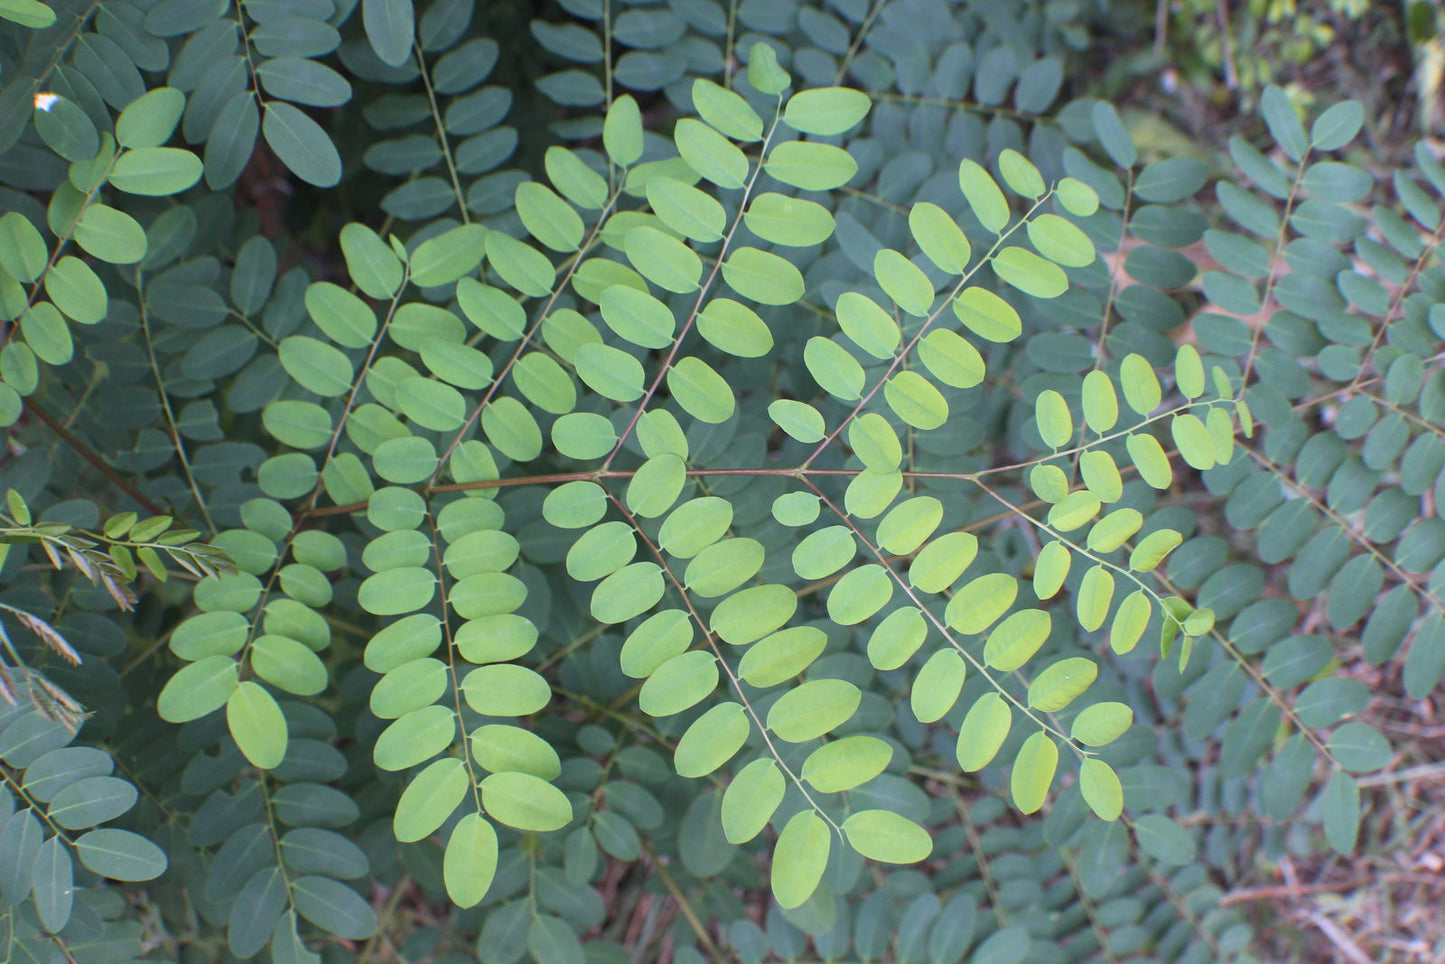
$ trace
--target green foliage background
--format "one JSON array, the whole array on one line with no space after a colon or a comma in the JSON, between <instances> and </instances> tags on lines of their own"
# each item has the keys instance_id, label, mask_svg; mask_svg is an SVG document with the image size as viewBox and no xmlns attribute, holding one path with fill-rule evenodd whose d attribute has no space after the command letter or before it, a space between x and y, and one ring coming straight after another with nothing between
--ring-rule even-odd
<instances>
[{"instance_id":1,"label":"green foliage background","mask_svg":"<svg viewBox=\"0 0 1445 964\"><path fill-rule=\"evenodd\" d=\"M1366 796L1359 779L1391 764L1390 743L1361 720L1372 693L1340 666L1366 662L1421 700L1445 675L1441 328L1441 165L1428 153L1381 178L1349 152L1364 113L1351 101L1302 120L1275 87L1260 102L1267 139L1232 142L1217 171L1193 158L1141 157L1113 105L1069 96L1069 66L1089 54L1077 4L923 0L569 0L528 21L519 6L401 0L0 0L0 420L7 424L0 578L0 931L10 960L539 960L1197 961L1251 958L1251 925L1218 898L1257 855L1354 850Z\"/></svg>"}]
</instances>

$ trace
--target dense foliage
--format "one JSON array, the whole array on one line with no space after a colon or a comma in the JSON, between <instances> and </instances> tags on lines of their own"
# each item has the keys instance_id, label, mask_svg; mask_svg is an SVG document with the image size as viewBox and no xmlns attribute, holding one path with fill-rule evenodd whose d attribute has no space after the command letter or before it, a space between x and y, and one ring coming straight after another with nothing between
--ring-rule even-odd
<instances>
[{"instance_id":1,"label":"dense foliage","mask_svg":"<svg viewBox=\"0 0 1445 964\"><path fill-rule=\"evenodd\" d=\"M1088 44L1075 4L921 0L571 0L527 23L520 5L438 0L0 0L0 421L9 426L0 460L0 915L6 960L483 960L1199 961L1250 958L1252 925L1218 897L1260 855L1354 850L1365 797L1359 779L1392 764L1358 668L1419 700L1445 675L1444 524L1444 271L1437 262L1445 171L1429 153L1381 181L1347 154L1365 118L1353 101L1302 120L1277 87L1263 93L1261 139L1233 141L1217 172L1196 159L1141 157L1113 105L1066 97L1066 67Z\"/></svg>"}]
</instances>

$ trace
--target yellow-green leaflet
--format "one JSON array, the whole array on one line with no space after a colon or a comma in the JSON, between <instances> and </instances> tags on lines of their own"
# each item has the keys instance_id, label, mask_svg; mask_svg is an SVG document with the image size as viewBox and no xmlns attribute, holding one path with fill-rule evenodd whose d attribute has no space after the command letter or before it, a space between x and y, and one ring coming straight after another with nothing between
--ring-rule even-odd
<instances>
[{"instance_id":1,"label":"yellow-green leaflet","mask_svg":"<svg viewBox=\"0 0 1445 964\"><path fill-rule=\"evenodd\" d=\"M1053 664L1040 673L1030 685L1028 692L1028 706L1046 712L1056 712L1067 706L1087 689L1097 677L1099 667L1091 660L1080 657L1071 657Z\"/></svg>"},{"instance_id":2,"label":"yellow-green leaflet","mask_svg":"<svg viewBox=\"0 0 1445 964\"><path fill-rule=\"evenodd\" d=\"M1046 390L1037 397L1035 404L1035 413L1040 434L1044 440L1045 444L1055 449L1062 447L1068 443L1073 433L1072 417L1065 401L1059 393L1053 390Z\"/></svg>"},{"instance_id":3,"label":"yellow-green leaflet","mask_svg":"<svg viewBox=\"0 0 1445 964\"><path fill-rule=\"evenodd\" d=\"M1060 590L1068 574L1072 561L1072 553L1062 542L1052 541L1043 546L1035 562L1033 581L1034 592L1040 600L1050 599Z\"/></svg>"},{"instance_id":4,"label":"yellow-green leaflet","mask_svg":"<svg viewBox=\"0 0 1445 964\"><path fill-rule=\"evenodd\" d=\"M957 762L964 772L974 772L988 765L997 754L1011 727L1012 712L1008 704L997 693L989 692L979 698L967 712L961 725L956 747Z\"/></svg>"},{"instance_id":5,"label":"yellow-green leaflet","mask_svg":"<svg viewBox=\"0 0 1445 964\"><path fill-rule=\"evenodd\" d=\"M1016 807L1024 814L1034 813L1041 807L1054 776L1058 761L1058 745L1045 733L1040 731L1032 734L1025 740L1014 760L1010 781L1011 796Z\"/></svg>"},{"instance_id":6,"label":"yellow-green leaflet","mask_svg":"<svg viewBox=\"0 0 1445 964\"><path fill-rule=\"evenodd\" d=\"M840 792L861 785L881 773L893 757L893 749L885 742L872 736L856 735L827 743L812 752L803 763L802 777L819 790L825 792Z\"/></svg>"},{"instance_id":7,"label":"yellow-green leaflet","mask_svg":"<svg viewBox=\"0 0 1445 964\"><path fill-rule=\"evenodd\" d=\"M1087 805L1100 819L1108 821L1117 820L1121 814L1124 800L1123 788L1115 771L1104 761L1092 758L1083 761L1080 768L1080 789Z\"/></svg>"},{"instance_id":8,"label":"yellow-green leaflet","mask_svg":"<svg viewBox=\"0 0 1445 964\"><path fill-rule=\"evenodd\" d=\"M771 879L773 896L785 910L800 906L811 897L821 881L831 847L832 835L828 827L818 815L809 809L800 811L791 817L780 833L774 851Z\"/></svg>"},{"instance_id":9,"label":"yellow-green leaflet","mask_svg":"<svg viewBox=\"0 0 1445 964\"><path fill-rule=\"evenodd\" d=\"M1102 435L1114 427L1118 418L1118 401L1113 382L1104 371L1094 370L1086 374L1083 381L1082 400L1085 420L1090 429Z\"/></svg>"}]
</instances>

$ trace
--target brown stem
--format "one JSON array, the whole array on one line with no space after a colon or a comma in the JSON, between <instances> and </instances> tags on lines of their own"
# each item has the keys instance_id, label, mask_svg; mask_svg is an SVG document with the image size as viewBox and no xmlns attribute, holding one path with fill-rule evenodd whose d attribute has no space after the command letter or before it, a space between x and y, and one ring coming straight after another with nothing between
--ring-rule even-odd
<instances>
[{"instance_id":1,"label":"brown stem","mask_svg":"<svg viewBox=\"0 0 1445 964\"><path fill-rule=\"evenodd\" d=\"M141 493L122 477L88 446L68 430L65 426L52 416L33 399L27 398L23 400L25 408L113 484L152 515L162 515L166 512Z\"/></svg>"}]
</instances>

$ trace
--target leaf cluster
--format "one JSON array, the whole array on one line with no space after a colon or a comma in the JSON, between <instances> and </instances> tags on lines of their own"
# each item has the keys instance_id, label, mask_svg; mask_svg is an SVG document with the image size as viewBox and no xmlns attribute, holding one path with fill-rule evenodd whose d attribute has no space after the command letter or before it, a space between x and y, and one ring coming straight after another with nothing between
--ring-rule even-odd
<instances>
[{"instance_id":1,"label":"leaf cluster","mask_svg":"<svg viewBox=\"0 0 1445 964\"><path fill-rule=\"evenodd\" d=\"M0 529L0 604L17 625L0 668L0 900L11 944L34 956L140 957L140 937L170 953L283 962L397 952L409 960L578 962L671 954L673 960L1207 960L1247 958L1250 926L1218 898L1260 852L1357 846L1364 776L1395 759L1353 666L1378 666L1419 699L1445 676L1442 391L1441 165L1425 149L1386 186L1345 154L1365 120L1353 101L1304 122L1277 88L1260 101L1271 144L1234 140L1218 171L1191 157L1144 160L1114 105L1059 97L1080 24L989 0L605 3L575 0L528 24L462 0L0 2L0 198L0 421L11 428ZM271 166L316 219L289 229L259 175ZM420 898L439 910L424 923L399 907Z\"/></svg>"}]
</instances>

